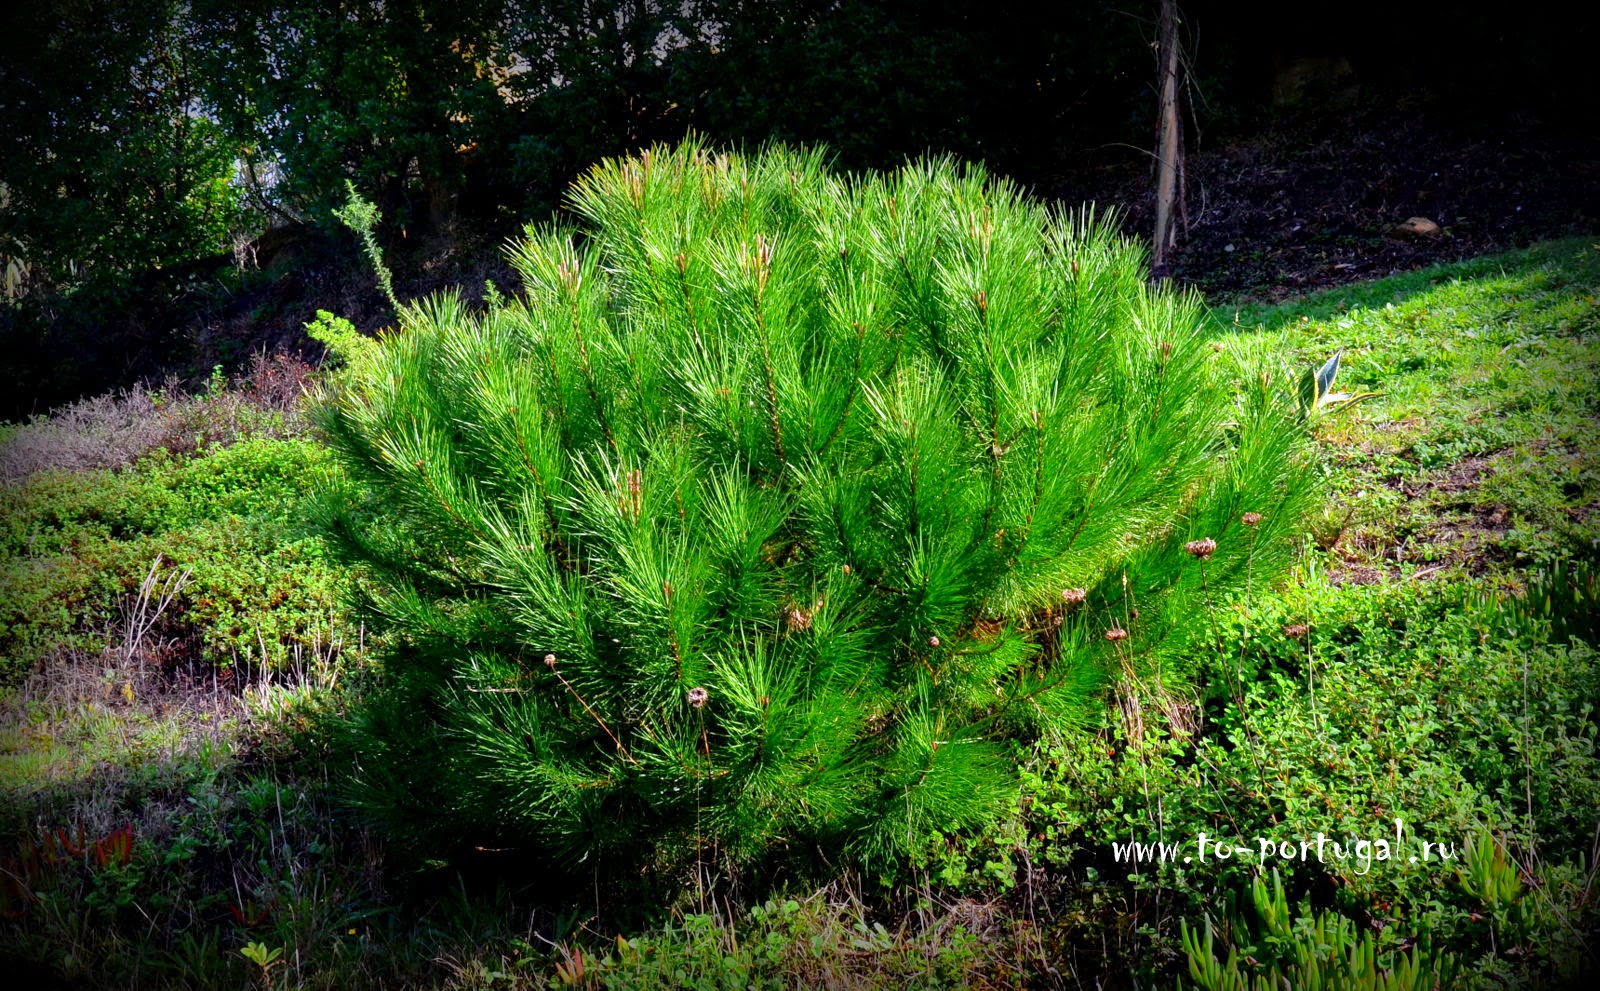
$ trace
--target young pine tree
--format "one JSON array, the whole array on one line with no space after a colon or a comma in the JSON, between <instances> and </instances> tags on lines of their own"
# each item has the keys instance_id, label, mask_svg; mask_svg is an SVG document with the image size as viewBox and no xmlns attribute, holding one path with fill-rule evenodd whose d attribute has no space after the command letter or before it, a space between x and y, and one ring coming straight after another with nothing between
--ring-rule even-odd
<instances>
[{"instance_id":1,"label":"young pine tree","mask_svg":"<svg viewBox=\"0 0 1600 991\"><path fill-rule=\"evenodd\" d=\"M562 856L647 855L666 862L714 849L733 864L803 843L858 857L897 856L932 833L985 824L1016 797L1008 742L1082 715L1108 677L1149 677L1208 634L1206 610L1285 565L1307 494L1303 427L1261 380L1232 381L1194 300L1146 291L1143 253L1086 215L1058 217L977 171L933 161L883 177L836 177L817 153L712 154L693 143L598 165L571 194L581 231L534 229L512 251L525 291L474 316L449 295L405 309L400 328L346 374L323 419L347 470L329 525L369 578L371 612L390 628L385 701L367 714L363 767L372 807L399 826L539 843Z\"/></svg>"}]
</instances>

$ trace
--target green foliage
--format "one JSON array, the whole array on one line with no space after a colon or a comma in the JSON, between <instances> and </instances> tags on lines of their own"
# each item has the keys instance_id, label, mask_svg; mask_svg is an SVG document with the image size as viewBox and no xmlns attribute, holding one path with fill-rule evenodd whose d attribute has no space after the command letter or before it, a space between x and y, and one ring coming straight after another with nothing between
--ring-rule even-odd
<instances>
[{"instance_id":1,"label":"green foliage","mask_svg":"<svg viewBox=\"0 0 1600 991\"><path fill-rule=\"evenodd\" d=\"M1235 747L1183 746L1141 762L1138 773L1166 798L1163 822L1178 833L1197 831L1170 774L1205 791L1234 784L1248 800L1214 801L1207 827L1241 835L1361 832L1386 813L1470 851L1478 867L1536 894L1497 914L1449 873L1296 867L1302 891L1328 870L1340 912L1382 927L1379 950L1402 949L1409 938L1425 938L1462 960L1459 986L1565 986L1585 964L1578 932L1593 931L1596 907L1588 886L1600 780L1594 700L1600 692L1592 635L1592 562L1600 518L1588 511L1598 491L1593 432L1600 253L1584 238L1359 285L1235 318L1252 332L1234 338L1312 368L1342 346L1341 371L1355 387L1385 390L1349 414L1314 424L1328 448L1335 501L1315 529L1325 553L1312 556L1302 588L1255 603L1227 626L1231 659L1212 668L1207 727ZM1190 918L1196 917L1206 880L1146 867L1146 873L1194 891ZM1153 817L1131 782L1121 788L1146 834ZM1205 763L1228 757L1192 777L1181 772L1186 758ZM1103 760L1089 779L1117 778L1117 762ZM1241 693L1231 687L1230 669L1256 690ZM1495 845L1479 840L1484 827L1502 839Z\"/></svg>"},{"instance_id":2,"label":"green foliage","mask_svg":"<svg viewBox=\"0 0 1600 991\"><path fill-rule=\"evenodd\" d=\"M276 178L249 187L273 208L325 225L350 179L374 197L397 229L449 229L454 219L513 221L557 207L566 186L594 161L695 131L725 142L826 142L849 168L885 167L932 148L990 161L1010 174L1041 179L1064 143L1079 148L1107 141L1143 141L1146 94L1130 81L1148 74L1148 55L1140 23L1097 4L1059 7L1019 4L994 17L973 18L962 4L880 0L821 4L808 0L694 0L686 3L597 5L586 0L427 0L336 8L303 0L203 0L191 7L209 105L256 173Z\"/></svg>"},{"instance_id":3,"label":"green foliage","mask_svg":"<svg viewBox=\"0 0 1600 991\"><path fill-rule=\"evenodd\" d=\"M869 872L867 906L850 895L853 880L769 897L765 876L666 900L647 874L621 871L620 883L553 884L542 873L513 897L447 869L409 875L412 886L379 872L402 859L368 834L331 791L348 760L371 785L412 797L411 822L437 822L456 739L425 709L436 697L394 691L357 712L386 731L330 750L325 721L342 718L346 695L251 668L248 693L200 691L116 650L35 667L36 677L0 693L0 954L37 983L114 987L1052 986L1069 960L1077 983L1168 987L1189 977L1181 921L1208 959L1243 978L1370 944L1374 966L1398 969L1416 947L1455 958L1451 988L1579 987L1600 925L1592 851L1600 782L1600 659L1585 634L1592 568L1594 310L1600 255L1587 238L1351 288L1255 314L1263 330L1229 339L1259 343L1272 367L1319 368L1342 345L1341 376L1386 392L1350 414L1313 421L1348 530L1310 554L1288 586L1248 588L1198 604L1189 619L1201 629L1156 679L1150 666L1114 685L1117 706L1006 744L1026 756L1019 803L983 830L945 835L929 827L911 839L917 881ZM157 580L193 570L173 622L197 608L193 575L214 572L255 624L288 615L334 570L286 579L284 603L244 588L256 540L295 541L307 477L327 465L314 447L295 454L263 442L293 429L214 398L140 397L4 430L8 479L35 474L2 491L0 549L7 567L34 568L3 591L38 595L25 616L83 632L109 625L114 647L135 596L123 590L78 604L52 577L102 561L133 589L161 554ZM1380 835L1448 842L1456 859L1418 864L1235 858L1226 865L1132 864L1112 854L1129 840ZM1251 905L1260 867L1279 867L1288 926L1280 940ZM1464 521L1504 511L1508 531L1472 545L1449 536ZM544 865L506 849L467 855L510 889L509 863ZM196 627L157 625L147 642L198 643ZM240 949L285 951L265 981ZM179 541L212 540L211 561L171 556ZM342 664L323 672L342 688L362 683Z\"/></svg>"},{"instance_id":4,"label":"green foliage","mask_svg":"<svg viewBox=\"0 0 1600 991\"><path fill-rule=\"evenodd\" d=\"M1200 604L1272 577L1290 555L1303 508L1314 496L1292 403L1251 377L1241 390L1224 379L1193 300L1146 293L1140 252L1087 218L1054 218L1004 185L942 162L910 167L888 178L837 179L815 154L713 155L691 145L600 165L575 190L572 208L588 222L581 247L569 231L535 230L513 252L527 298L473 317L451 296L416 306L328 407L323 422L351 482L330 500L329 530L373 578L373 611L399 638L389 663L399 738L371 744L398 769L368 796L373 807L433 808L432 823L537 838L567 857L651 850L671 864L709 847L737 863L800 843L846 844L856 857L899 856L926 835L987 824L1016 792L1005 740L1073 721L1107 674L1156 671L1204 631L1192 620ZM401 765L452 768L422 786Z\"/></svg>"},{"instance_id":5,"label":"green foliage","mask_svg":"<svg viewBox=\"0 0 1600 991\"><path fill-rule=\"evenodd\" d=\"M1491 602L1480 602L1478 608L1498 615L1509 628L1533 640L1545 639L1561 645L1575 638L1600 647L1600 571L1590 561L1562 559L1548 570L1538 573L1520 596L1497 597Z\"/></svg>"},{"instance_id":6,"label":"green foliage","mask_svg":"<svg viewBox=\"0 0 1600 991\"><path fill-rule=\"evenodd\" d=\"M1507 914L1515 909L1529 906L1522 900L1525 890L1520 870L1509 861L1504 847L1490 837L1481 834L1468 839L1463 865L1457 873L1463 889L1503 922Z\"/></svg>"},{"instance_id":7,"label":"green foliage","mask_svg":"<svg viewBox=\"0 0 1600 991\"><path fill-rule=\"evenodd\" d=\"M138 728L134 716L193 722L181 744L100 758L80 783L34 780L28 789L4 779L6 818L0 830L0 941L10 962L33 974L93 987L238 988L257 980L264 986L306 988L417 986L433 958L481 936L481 927L466 935L469 920L431 912L426 923L438 943L391 941L360 836L341 827L322 769L299 762L257 762L263 754L222 707L197 714L195 699L169 696L135 702L121 712L123 735ZM200 739L212 740L216 749L202 753L192 746Z\"/></svg>"},{"instance_id":8,"label":"green foliage","mask_svg":"<svg viewBox=\"0 0 1600 991\"><path fill-rule=\"evenodd\" d=\"M347 199L345 205L333 211L335 217L359 236L369 263L373 269L384 297L397 311L402 307L394 291L392 275L385 263L376 236L376 230L381 220L381 214L371 202L360 196L353 183L346 181ZM322 311L318 311L319 323L322 319Z\"/></svg>"},{"instance_id":9,"label":"green foliage","mask_svg":"<svg viewBox=\"0 0 1600 991\"><path fill-rule=\"evenodd\" d=\"M1600 371L1600 254L1590 238L1548 243L1526 251L1458 263L1337 290L1274 308L1239 311L1224 318L1238 329L1229 342L1249 354L1297 368L1317 368L1340 348L1339 374L1348 392L1383 391L1357 407L1314 423L1335 461L1332 504L1314 527L1319 545L1336 553L1337 567L1351 574L1381 572L1396 578L1410 565L1451 577L1490 574L1502 588L1519 586L1527 569L1550 570L1564 559L1592 560L1600 543L1600 516L1589 509L1600 496L1600 451L1593 442Z\"/></svg>"},{"instance_id":10,"label":"green foliage","mask_svg":"<svg viewBox=\"0 0 1600 991\"><path fill-rule=\"evenodd\" d=\"M337 368L354 366L371 357L375 348L372 339L362 335L350 321L324 310L318 310L315 320L304 326L309 337L323 344L327 351L328 357L325 367Z\"/></svg>"},{"instance_id":11,"label":"green foliage","mask_svg":"<svg viewBox=\"0 0 1600 991\"><path fill-rule=\"evenodd\" d=\"M0 114L6 121L0 177L0 261L19 264L28 275L6 295L8 299L36 284L65 289L94 278L118 277L153 268L169 268L222 251L238 214L233 154L214 119L198 111L200 84L195 71L196 53L178 3L117 0L71 0L62 4L11 6L0 23Z\"/></svg>"},{"instance_id":12,"label":"green foliage","mask_svg":"<svg viewBox=\"0 0 1600 991\"><path fill-rule=\"evenodd\" d=\"M282 963L283 947L268 947L264 944L257 942L249 942L240 951L241 955L260 968L262 979L266 979L270 968Z\"/></svg>"},{"instance_id":13,"label":"green foliage","mask_svg":"<svg viewBox=\"0 0 1600 991\"><path fill-rule=\"evenodd\" d=\"M517 122L517 107L503 98L500 87L516 80L514 55L504 44L509 4L492 0L442 3L415 2L337 6L308 2L201 0L190 7L210 107L227 132L244 147L251 174L272 177L251 186L262 207L329 226L331 210L345 201L347 180L379 193L379 204L402 228L449 216L458 197L470 193L472 180L500 179L507 132ZM554 19L540 29L545 37L556 35L561 21ZM472 168L484 156L494 163L489 172Z\"/></svg>"},{"instance_id":14,"label":"green foliage","mask_svg":"<svg viewBox=\"0 0 1600 991\"><path fill-rule=\"evenodd\" d=\"M957 923L920 933L895 932L866 918L858 904L833 904L819 897L803 903L794 899L772 900L751 907L745 917L727 923L704 913L684 915L646 935L630 938L619 936L605 954L591 953L580 947L564 948L555 967L555 986L627 991L635 988L670 987L708 991L763 991L799 987L838 987L935 991L997 986L996 961L987 958L977 937Z\"/></svg>"},{"instance_id":15,"label":"green foliage","mask_svg":"<svg viewBox=\"0 0 1600 991\"><path fill-rule=\"evenodd\" d=\"M1233 936L1218 948L1211 919L1206 920L1203 934L1184 923L1182 935L1192 986L1207 991L1273 991L1286 987L1304 991L1424 991L1451 986L1454 962L1420 942L1407 952L1379 953L1372 932L1359 932L1352 920L1328 911L1312 913L1304 903L1292 916L1282 882L1275 871L1270 889L1262 876L1255 879L1251 891L1260 929L1252 941L1249 928L1235 919L1229 927Z\"/></svg>"},{"instance_id":16,"label":"green foliage","mask_svg":"<svg viewBox=\"0 0 1600 991\"><path fill-rule=\"evenodd\" d=\"M1225 645L1199 673L1199 709L1139 696L1124 702L1122 717L1097 732L1077 729L1042 745L1041 757L1027 769L1025 813L1032 861L1074 871L1091 865L1194 920L1216 902L1219 890L1245 889L1256 872L1279 866L1297 890L1331 892L1337 912L1375 926L1374 946L1380 955L1402 951L1422 935L1477 975L1498 974L1530 986L1570 978L1582 953L1575 934L1594 924L1596 906L1582 882L1600 800L1600 767L1594 699L1600 696L1600 658L1584 643L1551 644L1539 628L1509 632L1458 586L1421 583L1333 588L1314 571L1280 594L1239 603L1217 622ZM1176 841L1192 856L1201 833L1251 851L1224 863L1133 862L1108 856L1114 843ZM1458 874L1503 886L1521 869L1547 894L1496 921L1484 882L1453 883ZM1310 856L1260 856L1259 840L1314 842ZM1392 859L1360 862L1349 842L1388 838ZM1318 834L1346 845L1342 853L1315 853ZM1498 847L1481 836L1486 828L1501 837ZM1086 900L1101 885L1070 896Z\"/></svg>"},{"instance_id":17,"label":"green foliage","mask_svg":"<svg viewBox=\"0 0 1600 991\"><path fill-rule=\"evenodd\" d=\"M1347 409L1364 400L1376 397L1378 393L1366 392L1353 394L1332 392L1333 386L1339 371L1343 349L1341 348L1318 368L1305 370L1301 378L1299 397L1302 416L1308 418L1330 407L1337 409Z\"/></svg>"},{"instance_id":18,"label":"green foliage","mask_svg":"<svg viewBox=\"0 0 1600 991\"><path fill-rule=\"evenodd\" d=\"M0 542L0 644L7 659L6 678L14 680L45 656L72 650L92 652L136 645L134 615L154 605L140 589L147 577L183 586L140 646L171 662L170 652L226 666L236 662L278 668L326 654L343 634L337 572L326 558L324 542L305 527L303 506L327 458L324 450L308 441L257 438L207 449L193 458L158 453L120 471L41 473L0 493L6 508Z\"/></svg>"}]
</instances>

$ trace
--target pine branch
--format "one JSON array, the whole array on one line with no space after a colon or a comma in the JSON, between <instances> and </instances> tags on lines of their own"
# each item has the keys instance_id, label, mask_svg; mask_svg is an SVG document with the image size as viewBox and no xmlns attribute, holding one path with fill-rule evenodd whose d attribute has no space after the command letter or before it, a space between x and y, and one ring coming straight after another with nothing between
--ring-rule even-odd
<instances>
[{"instance_id":1,"label":"pine branch","mask_svg":"<svg viewBox=\"0 0 1600 991\"><path fill-rule=\"evenodd\" d=\"M920 163L893 175L835 179L817 157L776 149L755 158L713 155L694 143L600 164L573 188L573 209L586 231L534 230L511 250L526 296L473 315L451 296L413 306L325 407L324 418L350 478L329 515L354 559L366 563L392 644L386 663L431 740L469 772L437 786L458 820L494 833L520 828L556 853L653 858L712 845L745 863L790 842L845 841L853 855L905 857L927 832L981 826L1013 784L997 743L1096 702L1099 684L1129 663L1160 664L1190 641L1176 621L1208 594L1216 601L1284 566L1312 488L1297 474L1306 436L1290 402L1237 406L1198 330L1204 315L1190 303L1148 296L1141 252L1086 214L1063 218L948 162ZM1195 527L1212 527L1220 548L1201 589L1173 551ZM1270 514L1244 555L1229 543L1240 505ZM526 659L549 655L548 692L524 684ZM1104 610L1128 644L1088 626ZM1067 592L1096 604L1067 616Z\"/></svg>"}]
</instances>

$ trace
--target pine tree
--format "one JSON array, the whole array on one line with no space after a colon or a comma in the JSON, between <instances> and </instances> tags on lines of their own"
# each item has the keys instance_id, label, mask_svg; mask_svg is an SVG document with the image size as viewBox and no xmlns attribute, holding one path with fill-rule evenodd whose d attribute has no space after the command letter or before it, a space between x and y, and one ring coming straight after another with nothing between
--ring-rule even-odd
<instances>
[{"instance_id":1,"label":"pine tree","mask_svg":"<svg viewBox=\"0 0 1600 991\"><path fill-rule=\"evenodd\" d=\"M368 578L371 613L391 630L385 702L368 712L363 766L374 808L396 824L533 840L574 861L599 852L672 860L713 849L733 864L806 843L859 858L898 857L932 832L982 826L1016 798L1009 743L1093 711L1106 679L1159 673L1207 635L1205 611L1285 566L1306 500L1304 426L1264 379L1246 378L1209 342L1197 300L1146 290L1144 254L1090 214L1056 215L975 169L935 160L887 176L837 177L819 153L714 154L693 143L600 164L571 193L581 230L533 229L511 249L525 292L476 314L449 295L406 308L399 329L349 371L325 407L324 424L347 470L327 522Z\"/></svg>"}]
</instances>

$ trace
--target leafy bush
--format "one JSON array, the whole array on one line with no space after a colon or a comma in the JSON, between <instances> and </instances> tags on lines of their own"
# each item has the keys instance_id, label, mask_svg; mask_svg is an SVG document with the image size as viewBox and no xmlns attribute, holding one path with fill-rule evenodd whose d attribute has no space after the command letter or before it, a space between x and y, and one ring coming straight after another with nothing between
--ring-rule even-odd
<instances>
[{"instance_id":1,"label":"leafy bush","mask_svg":"<svg viewBox=\"0 0 1600 991\"><path fill-rule=\"evenodd\" d=\"M127 646L130 613L140 608L141 585L147 577L184 586L152 633L183 657L227 666L239 661L273 668L326 655L343 635L344 614L337 591L338 573L326 556L326 544L305 525L303 507L328 454L312 441L256 438L182 457L161 450L120 471L38 472L23 485L0 488L0 649L7 661L6 678L20 677L39 659L64 651L97 652L109 646Z\"/></svg>"},{"instance_id":2,"label":"leafy bush","mask_svg":"<svg viewBox=\"0 0 1600 991\"><path fill-rule=\"evenodd\" d=\"M979 173L936 162L882 178L838 179L816 154L711 155L692 145L599 165L573 193L585 231L535 230L513 251L528 297L473 317L451 296L416 305L327 408L324 426L355 485L330 500L330 530L374 578L374 612L395 630L388 726L374 716L363 760L370 808L397 825L438 825L541 839L566 856L649 850L670 860L719 850L736 863L793 843L839 841L859 856L898 853L927 833L984 823L1016 793L1004 738L1071 720L1107 672L1159 673L1161 658L1201 631L1192 619L1200 602L1272 575L1286 558L1307 495L1293 405L1256 378L1241 395L1224 380L1193 300L1146 293L1140 252L1088 218L1056 218Z\"/></svg>"},{"instance_id":3,"label":"leafy bush","mask_svg":"<svg viewBox=\"0 0 1600 991\"><path fill-rule=\"evenodd\" d=\"M1027 770L1026 820L1030 860L1076 877L1125 879L1169 910L1194 920L1277 864L1296 899L1302 895L1374 929L1372 946L1380 956L1398 953L1424 937L1475 975L1510 974L1503 986L1562 986L1580 964L1584 931L1592 931L1597 905L1585 885L1600 796L1600 753L1594 699L1600 696L1600 657L1582 641L1552 645L1540 630L1508 632L1457 585L1420 583L1333 587L1311 572L1304 583L1223 609L1217 623L1227 650L1206 655L1199 673L1199 711L1115 713L1100 730L1075 729L1043 743ZM1481 895L1494 872L1475 862L1487 850L1517 866L1541 895L1498 921ZM1113 844L1168 842L1193 856L1200 833L1251 852L1224 862L1117 858ZM1293 845L1320 835L1345 845L1341 852L1261 856L1259 838ZM1393 860L1362 863L1348 841L1387 837L1393 842ZM1062 900L1085 903L1103 884L1062 880ZM1500 839L1498 845L1481 841L1486 829ZM1141 950L1145 967L1158 955Z\"/></svg>"}]
</instances>

